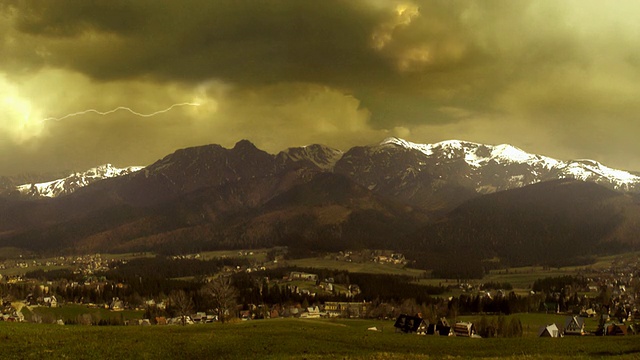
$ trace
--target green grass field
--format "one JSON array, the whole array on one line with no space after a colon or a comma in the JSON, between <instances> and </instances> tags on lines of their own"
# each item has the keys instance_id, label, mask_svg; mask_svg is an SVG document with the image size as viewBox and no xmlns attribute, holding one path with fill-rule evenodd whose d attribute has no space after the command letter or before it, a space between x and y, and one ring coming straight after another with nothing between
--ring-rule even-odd
<instances>
[{"instance_id":1,"label":"green grass field","mask_svg":"<svg viewBox=\"0 0 640 360\"><path fill-rule=\"evenodd\" d=\"M203 260L207 260L221 258L245 258L250 260L254 262L263 262L267 261L267 252L271 249L256 249L254 250L228 250L214 251L202 252L200 255Z\"/></svg>"},{"instance_id":2,"label":"green grass field","mask_svg":"<svg viewBox=\"0 0 640 360\"><path fill-rule=\"evenodd\" d=\"M291 260L282 263L283 265L313 268L322 268L340 270L345 270L356 273L384 274L397 275L405 275L415 277L423 277L426 271L404 267L403 265L398 265L386 263L365 262L361 263L341 261L319 257L315 258L307 258Z\"/></svg>"},{"instance_id":3,"label":"green grass field","mask_svg":"<svg viewBox=\"0 0 640 360\"><path fill-rule=\"evenodd\" d=\"M637 337L592 337L549 339L530 337L506 339L476 339L399 334L393 331L393 322L357 320L315 320L273 319L224 324L214 324L187 326L108 327L88 326L66 326L0 323L0 355L4 359L212 359L424 359L476 358L491 359L572 359L611 357L622 359L634 359L640 357L640 343ZM384 331L366 331L373 325Z\"/></svg>"},{"instance_id":4,"label":"green grass field","mask_svg":"<svg viewBox=\"0 0 640 360\"><path fill-rule=\"evenodd\" d=\"M516 318L520 320L523 328L523 337L537 337L539 328L542 326L554 323L560 327L564 326L564 323L568 316L569 315L561 315L553 313L548 314L542 313L519 313L507 316L504 316L507 322L511 320L511 318ZM458 321L469 321L477 324L482 316L483 315L465 315L463 316L459 316L455 319L449 319L452 323ZM585 318L585 331L590 332L596 332L598 325L598 318ZM484 315L490 321L496 318L496 315Z\"/></svg>"}]
</instances>

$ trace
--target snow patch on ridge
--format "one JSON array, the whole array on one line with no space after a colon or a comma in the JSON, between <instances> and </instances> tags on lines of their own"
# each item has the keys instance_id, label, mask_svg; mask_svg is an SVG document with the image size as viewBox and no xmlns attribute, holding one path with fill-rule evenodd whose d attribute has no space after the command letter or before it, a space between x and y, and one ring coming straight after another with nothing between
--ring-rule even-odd
<instances>
[{"instance_id":1,"label":"snow patch on ridge","mask_svg":"<svg viewBox=\"0 0 640 360\"><path fill-rule=\"evenodd\" d=\"M605 178L618 183L622 186L627 186L638 183L640 181L640 177L634 175L625 171L613 169L603 165L596 161L590 160L572 160L564 168L567 173L572 175L574 178L582 180L587 180L595 176Z\"/></svg>"},{"instance_id":2,"label":"snow patch on ridge","mask_svg":"<svg viewBox=\"0 0 640 360\"><path fill-rule=\"evenodd\" d=\"M65 194L71 193L79 188L86 186L96 181L126 175L140 170L144 167L138 166L133 166L125 168L117 168L110 164L104 164L88 170L84 172L77 172L72 174L65 178L53 180L48 182L25 184L17 186L16 190L23 195L27 195L53 198Z\"/></svg>"},{"instance_id":3,"label":"snow patch on ridge","mask_svg":"<svg viewBox=\"0 0 640 360\"><path fill-rule=\"evenodd\" d=\"M605 166L596 161L590 160L582 160L562 161L548 157L528 153L518 148L508 144L494 145L487 145L457 140L449 140L431 144L418 144L402 139L392 137L384 140L381 145L390 144L422 152L428 157L437 156L452 160L462 159L473 168L478 170L492 162L505 165L516 164L528 165L533 175L538 176L542 170L549 172L558 172L558 178L573 178L584 181L609 182L616 188L628 189L632 186L640 186L640 177L626 171L613 169Z\"/></svg>"}]
</instances>

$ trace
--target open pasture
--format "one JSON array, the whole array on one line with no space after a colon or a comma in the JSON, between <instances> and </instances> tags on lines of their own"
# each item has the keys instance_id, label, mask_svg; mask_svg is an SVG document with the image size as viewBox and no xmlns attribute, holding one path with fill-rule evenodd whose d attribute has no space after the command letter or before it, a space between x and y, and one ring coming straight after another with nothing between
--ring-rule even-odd
<instances>
[{"instance_id":1,"label":"open pasture","mask_svg":"<svg viewBox=\"0 0 640 360\"><path fill-rule=\"evenodd\" d=\"M353 359L431 359L454 358L512 359L575 359L607 357L613 356L619 359L633 359L640 355L640 344L637 337L568 337L560 339L544 339L533 337L502 339L475 339L448 337L422 336L395 333L392 321L271 319L224 324L213 324L189 326L66 326L0 323L0 351L3 359L25 359L45 357L49 359L152 359L165 358L198 359L212 358L223 359L323 359L330 358ZM381 331L367 331L374 325Z\"/></svg>"}]
</instances>

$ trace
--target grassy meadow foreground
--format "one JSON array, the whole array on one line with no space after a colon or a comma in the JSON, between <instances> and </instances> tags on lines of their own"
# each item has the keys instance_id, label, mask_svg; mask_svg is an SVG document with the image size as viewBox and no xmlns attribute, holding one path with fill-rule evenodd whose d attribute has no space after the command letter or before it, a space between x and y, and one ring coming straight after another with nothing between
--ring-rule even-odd
<instances>
[{"instance_id":1,"label":"grassy meadow foreground","mask_svg":"<svg viewBox=\"0 0 640 360\"><path fill-rule=\"evenodd\" d=\"M637 337L568 337L556 339L527 336L520 338L473 339L452 337L424 336L395 333L391 321L271 319L221 324L211 324L195 326L127 326L68 326L0 323L0 353L3 359L69 359L205 359L209 358L224 359L326 359L330 358L355 359L439 359L443 358L572 359L610 357L625 359L634 359L640 356L640 343ZM374 325L381 331L367 331Z\"/></svg>"},{"instance_id":2,"label":"grassy meadow foreground","mask_svg":"<svg viewBox=\"0 0 640 360\"><path fill-rule=\"evenodd\" d=\"M481 278L463 279L436 278L432 272L414 269L376 251L346 252L294 259L281 257L276 250L253 250L209 252L174 257L143 253L118 255L100 254L42 259L17 255L0 263L0 294L5 322L0 321L0 359L378 359L579 359L602 358L640 359L640 335L620 336L594 336L609 321L640 328L639 253L600 257L588 265L558 268L535 266L489 270ZM400 314L423 314L431 324L444 316L450 323L471 322L483 339L396 333L393 320ZM567 336L563 338L538 338L538 331L542 325L557 324L561 331L567 318L581 313L586 336ZM193 316L203 313L230 321L183 326L166 324L182 315ZM231 291L227 303L213 301L205 285L228 278ZM340 301L363 305L354 313L351 306L339 310L328 305ZM322 319L305 319L312 311L324 313ZM142 323L153 326L121 326ZM587 314L586 310L597 311L597 316Z\"/></svg>"}]
</instances>

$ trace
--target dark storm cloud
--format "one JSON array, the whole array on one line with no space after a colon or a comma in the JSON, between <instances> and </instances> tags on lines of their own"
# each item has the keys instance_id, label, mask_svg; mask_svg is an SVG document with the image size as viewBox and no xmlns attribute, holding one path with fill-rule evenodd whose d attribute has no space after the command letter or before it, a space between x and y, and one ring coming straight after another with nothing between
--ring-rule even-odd
<instances>
[{"instance_id":1,"label":"dark storm cloud","mask_svg":"<svg viewBox=\"0 0 640 360\"><path fill-rule=\"evenodd\" d=\"M637 95L640 91L640 26L636 19L640 9L636 2L524 0L456 1L366 0L281 1L65 0L0 0L0 98L7 109L0 127L9 140L0 145L26 158L36 152L77 159L67 148L86 148L86 164L91 156L106 159L117 155L124 165L147 163L180 147L216 142L227 145L246 137L271 151L316 141L341 147L380 141L383 136L398 135L417 142L433 142L453 138L492 143L512 143L527 150L561 158L592 157L614 166L638 169L639 143L630 135L639 132ZM108 117L94 116L44 123L37 120L92 108L104 111L124 105L149 113L186 100L203 104L197 109L181 109L150 121L123 113ZM5 157L0 167L19 168L20 163Z\"/></svg>"},{"instance_id":2,"label":"dark storm cloud","mask_svg":"<svg viewBox=\"0 0 640 360\"><path fill-rule=\"evenodd\" d=\"M428 118L439 121L428 98L429 92L439 91L443 82L461 81L466 68L478 68L470 59L487 60L461 31L456 8L444 3L424 3L422 8L425 15L414 17L408 24L397 12L400 2L384 2L384 6L373 6L366 1L121 1L92 2L67 0L54 2L40 1L23 1L13 8L18 14L15 25L17 29L32 36L32 40L43 47L39 54L30 54L36 66L49 65L79 71L101 81L116 80L149 76L161 81L199 82L210 77L246 86L258 86L278 82L311 82L337 87L362 99L364 107L372 108L373 121L381 127L394 123L419 121ZM426 45L433 47L429 64L423 64L413 47ZM386 36L390 37L381 49L375 42ZM408 3L409 11L416 11L419 6ZM431 26L436 18L439 25Z\"/></svg>"},{"instance_id":3,"label":"dark storm cloud","mask_svg":"<svg viewBox=\"0 0 640 360\"><path fill-rule=\"evenodd\" d=\"M526 17L529 2L502 1L485 3L424 1L419 3L386 1L377 7L366 1L102 1L63 0L59 1L20 1L12 8L17 14L14 26L41 46L35 64L69 68L102 81L149 76L161 81L196 82L211 78L249 86L291 81L318 83L340 88L355 95L372 111L372 121L379 127L409 123L454 121L435 110L439 103L490 110L493 94L506 83L529 75L520 68L531 65L570 61L575 58L569 40L556 33L551 42L531 34L542 30L534 23L515 26Z\"/></svg>"},{"instance_id":4,"label":"dark storm cloud","mask_svg":"<svg viewBox=\"0 0 640 360\"><path fill-rule=\"evenodd\" d=\"M95 1L67 0L57 1L36 0L28 1L9 2L8 8L18 13L16 28L23 32L34 35L41 35L49 37L73 37L88 31L99 31L123 34L132 33L144 23L145 15L140 9L132 6L129 1Z\"/></svg>"},{"instance_id":5,"label":"dark storm cloud","mask_svg":"<svg viewBox=\"0 0 640 360\"><path fill-rule=\"evenodd\" d=\"M375 69L379 72L384 70L368 45L369 36L381 14L351 1L130 1L111 1L93 2L67 0L63 1L23 1L13 8L17 13L16 28L23 32L53 41L46 46L51 53L50 61L55 65L67 66L97 79L110 80L149 75L166 80L200 81L205 78L214 77L233 82L255 83L294 80L299 81L343 81L343 76L351 73L363 80Z\"/></svg>"}]
</instances>

